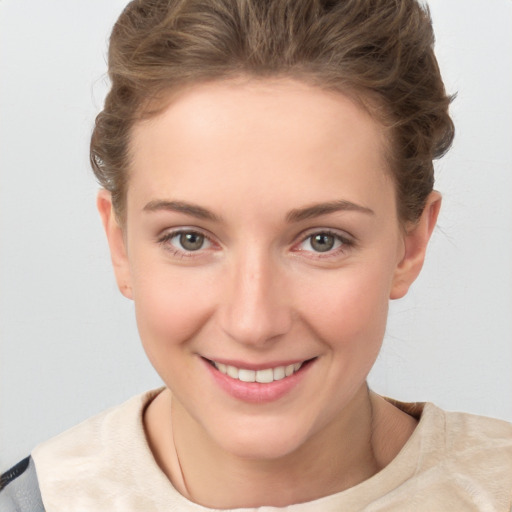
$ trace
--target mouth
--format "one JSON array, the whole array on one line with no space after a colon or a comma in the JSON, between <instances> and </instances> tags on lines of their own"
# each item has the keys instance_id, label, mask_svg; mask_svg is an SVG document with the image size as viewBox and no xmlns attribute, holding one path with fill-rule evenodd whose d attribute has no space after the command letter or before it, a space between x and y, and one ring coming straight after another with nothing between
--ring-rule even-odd
<instances>
[{"instance_id":1,"label":"mouth","mask_svg":"<svg viewBox=\"0 0 512 512\"><path fill-rule=\"evenodd\" d=\"M255 370L246 368L242 368L208 359L205 360L217 370L224 375L226 375L232 379L247 383L252 383L269 384L273 382L282 380L292 376L311 363L315 358L314 358L290 364L271 367Z\"/></svg>"},{"instance_id":2,"label":"mouth","mask_svg":"<svg viewBox=\"0 0 512 512\"><path fill-rule=\"evenodd\" d=\"M316 357L307 360L283 361L273 363L261 364L244 363L235 361L218 361L202 357L205 366L209 369L214 382L226 393L234 399L248 403L261 404L275 402L287 396L295 390L300 388L300 383L305 379L309 369L318 358Z\"/></svg>"}]
</instances>

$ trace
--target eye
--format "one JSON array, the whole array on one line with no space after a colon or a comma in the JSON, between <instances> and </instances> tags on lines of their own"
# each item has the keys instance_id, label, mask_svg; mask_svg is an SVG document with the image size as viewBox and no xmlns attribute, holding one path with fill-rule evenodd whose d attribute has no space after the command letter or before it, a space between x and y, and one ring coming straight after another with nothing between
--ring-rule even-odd
<instances>
[{"instance_id":1,"label":"eye","mask_svg":"<svg viewBox=\"0 0 512 512\"><path fill-rule=\"evenodd\" d=\"M169 243L175 251L184 253L195 252L208 248L212 245L209 239L204 234L192 230L188 231L176 231L165 234L159 241L163 244Z\"/></svg>"},{"instance_id":2,"label":"eye","mask_svg":"<svg viewBox=\"0 0 512 512\"><path fill-rule=\"evenodd\" d=\"M351 241L336 233L328 231L320 231L312 234L306 237L299 245L299 250L317 253L325 253L334 252L343 247L348 247L352 244Z\"/></svg>"},{"instance_id":3,"label":"eye","mask_svg":"<svg viewBox=\"0 0 512 512\"><path fill-rule=\"evenodd\" d=\"M185 233L181 233L173 237L171 241L175 246L176 241L182 248L188 251L196 251L202 248L205 243L206 239L203 235L198 233L192 232L187 232Z\"/></svg>"},{"instance_id":4,"label":"eye","mask_svg":"<svg viewBox=\"0 0 512 512\"><path fill-rule=\"evenodd\" d=\"M325 233L319 233L321 234L316 234L309 237L309 243L312 248L317 252L326 252L331 250L335 248L337 241L340 246L340 242L333 235Z\"/></svg>"}]
</instances>

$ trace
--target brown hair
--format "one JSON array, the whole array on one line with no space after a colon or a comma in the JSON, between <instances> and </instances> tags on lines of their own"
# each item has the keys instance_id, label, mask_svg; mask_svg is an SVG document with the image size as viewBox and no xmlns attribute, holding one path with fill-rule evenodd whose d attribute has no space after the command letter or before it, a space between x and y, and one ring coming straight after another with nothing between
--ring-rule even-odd
<instances>
[{"instance_id":1,"label":"brown hair","mask_svg":"<svg viewBox=\"0 0 512 512\"><path fill-rule=\"evenodd\" d=\"M429 11L415 0L132 0L125 9L114 26L110 41L108 65L111 88L102 111L97 117L91 141L90 156L93 169L101 185L112 193L114 208L118 217L123 220L128 179L130 134L134 123L153 114L170 91L201 81L219 80L237 76L296 78L358 97L391 132L391 171L396 184L399 217L403 222L418 220L434 182L432 160L443 155L451 145L455 129L447 111L451 98L446 94L433 50L434 38Z\"/></svg>"}]
</instances>

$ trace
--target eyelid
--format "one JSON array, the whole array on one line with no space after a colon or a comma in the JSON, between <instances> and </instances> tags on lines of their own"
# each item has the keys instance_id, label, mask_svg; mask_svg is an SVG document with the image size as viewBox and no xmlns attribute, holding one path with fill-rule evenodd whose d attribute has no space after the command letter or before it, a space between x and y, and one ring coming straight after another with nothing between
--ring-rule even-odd
<instances>
[{"instance_id":1,"label":"eyelid","mask_svg":"<svg viewBox=\"0 0 512 512\"><path fill-rule=\"evenodd\" d=\"M218 242L214 240L214 237L203 229L195 226L180 226L175 228L168 228L164 230L157 235L156 241L170 251L174 253L189 257L192 256L198 256L212 247L219 246ZM172 239L177 236L186 233L193 233L201 235L209 242L210 246L206 248L195 251L188 251L185 249L180 249L174 246L170 247L169 246Z\"/></svg>"},{"instance_id":2,"label":"eyelid","mask_svg":"<svg viewBox=\"0 0 512 512\"><path fill-rule=\"evenodd\" d=\"M347 251L356 245L356 239L345 231L343 231L331 228L312 228L303 232L297 237L298 241L294 243L292 249L298 252L307 253L311 255L315 258L325 258L334 257ZM319 252L302 249L299 246L313 236L321 234L328 235L334 237L340 241L341 245L331 250L323 252Z\"/></svg>"},{"instance_id":3,"label":"eyelid","mask_svg":"<svg viewBox=\"0 0 512 512\"><path fill-rule=\"evenodd\" d=\"M343 230L332 228L310 228L304 231L297 236L297 239L299 243L314 235L321 234L325 234L333 236L343 241L348 244L355 244L356 241L354 236Z\"/></svg>"}]
</instances>

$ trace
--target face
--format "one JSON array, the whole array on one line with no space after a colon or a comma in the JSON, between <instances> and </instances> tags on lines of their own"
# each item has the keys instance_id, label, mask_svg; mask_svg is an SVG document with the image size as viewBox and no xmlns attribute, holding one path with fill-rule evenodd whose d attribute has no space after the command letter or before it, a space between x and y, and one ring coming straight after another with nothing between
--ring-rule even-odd
<instances>
[{"instance_id":1,"label":"face","mask_svg":"<svg viewBox=\"0 0 512 512\"><path fill-rule=\"evenodd\" d=\"M402 295L415 276L411 262L417 256L412 235L405 235L397 217L394 187L386 162L386 141L381 126L347 97L292 81L210 82L177 95L163 113L134 127L126 223L121 231L108 212L108 198L101 204L119 284L124 294L134 300L141 339L150 360L171 391L180 411L213 443L225 451L248 457L277 457L295 451L340 419L362 387L379 351L384 333L389 299Z\"/></svg>"}]
</instances>

